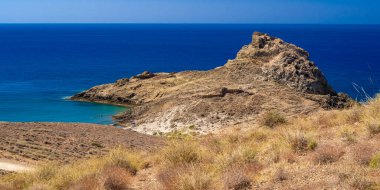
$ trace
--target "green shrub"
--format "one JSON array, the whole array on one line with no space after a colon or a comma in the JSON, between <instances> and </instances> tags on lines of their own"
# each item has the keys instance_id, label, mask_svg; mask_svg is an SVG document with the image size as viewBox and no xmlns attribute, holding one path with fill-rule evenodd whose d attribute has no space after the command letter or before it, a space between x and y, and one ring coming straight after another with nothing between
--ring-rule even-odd
<instances>
[{"instance_id":1,"label":"green shrub","mask_svg":"<svg viewBox=\"0 0 380 190\"><path fill-rule=\"evenodd\" d=\"M99 148L104 148L101 144L97 142L94 142L90 144L93 146Z\"/></svg>"},{"instance_id":2,"label":"green shrub","mask_svg":"<svg viewBox=\"0 0 380 190\"><path fill-rule=\"evenodd\" d=\"M191 130L198 130L198 127L195 125L190 125L189 128Z\"/></svg>"},{"instance_id":3,"label":"green shrub","mask_svg":"<svg viewBox=\"0 0 380 190\"><path fill-rule=\"evenodd\" d=\"M318 144L315 140L312 140L308 142L307 148L310 150L315 150L315 148L316 148Z\"/></svg>"},{"instance_id":4,"label":"green shrub","mask_svg":"<svg viewBox=\"0 0 380 190\"><path fill-rule=\"evenodd\" d=\"M379 168L380 166L380 153L378 153L374 156L373 156L369 164L370 167L373 168Z\"/></svg>"}]
</instances>

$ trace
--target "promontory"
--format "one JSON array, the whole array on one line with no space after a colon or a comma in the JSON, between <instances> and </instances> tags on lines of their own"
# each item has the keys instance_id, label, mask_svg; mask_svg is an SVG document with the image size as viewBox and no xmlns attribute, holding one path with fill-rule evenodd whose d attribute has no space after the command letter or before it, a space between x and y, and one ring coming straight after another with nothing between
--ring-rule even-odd
<instances>
[{"instance_id":1,"label":"promontory","mask_svg":"<svg viewBox=\"0 0 380 190\"><path fill-rule=\"evenodd\" d=\"M136 131L151 134L159 132L163 133L178 130L192 129L202 134L216 131L226 127L238 125L254 125L263 114L270 112L280 113L288 117L303 114L309 114L324 109L338 109L350 106L353 102L347 95L338 93L330 86L325 77L316 64L309 59L309 53L300 47L263 33L255 32L251 43L242 47L234 60L230 60L224 65L208 71L188 71L173 73L157 73L145 72L130 78L121 79L112 84L99 85L75 95L70 99L74 100L124 105L130 108L125 112L114 116L120 125L130 128Z\"/></svg>"}]
</instances>

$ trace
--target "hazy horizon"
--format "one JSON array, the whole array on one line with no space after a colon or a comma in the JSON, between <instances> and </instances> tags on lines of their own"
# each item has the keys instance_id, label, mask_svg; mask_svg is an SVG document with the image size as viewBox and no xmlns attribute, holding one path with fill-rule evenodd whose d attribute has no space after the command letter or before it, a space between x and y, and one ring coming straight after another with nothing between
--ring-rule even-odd
<instances>
[{"instance_id":1,"label":"hazy horizon","mask_svg":"<svg viewBox=\"0 0 380 190\"><path fill-rule=\"evenodd\" d=\"M29 24L31 25L36 24L57 25L74 24L72 25L81 24L90 24L88 25L95 24L93 25L100 24L108 25L121 24L126 24L147 25L380 25L380 23L210 23L173 23L153 23L145 22L147 23L142 22L138 23L130 22L16 22L10 23L4 22L0 22L0 24L5 25Z\"/></svg>"},{"instance_id":2,"label":"hazy horizon","mask_svg":"<svg viewBox=\"0 0 380 190\"><path fill-rule=\"evenodd\" d=\"M278 0L258 1L260 0L237 0L233 1L225 0L195 0L191 1L181 0L163 0L159 1L149 0L68 0L64 1L54 0L5 0L0 2L0 23L115 23L138 24L151 24L155 23L160 24L380 24L380 12L376 10L380 5L380 1L367 0L363 1L355 0L289 0L285 2Z\"/></svg>"}]
</instances>

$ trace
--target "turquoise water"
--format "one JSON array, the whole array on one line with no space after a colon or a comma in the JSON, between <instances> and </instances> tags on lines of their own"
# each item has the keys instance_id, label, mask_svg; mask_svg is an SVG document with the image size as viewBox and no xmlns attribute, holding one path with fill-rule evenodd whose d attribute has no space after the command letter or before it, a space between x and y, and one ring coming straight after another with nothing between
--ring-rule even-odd
<instances>
[{"instance_id":1,"label":"turquoise water","mask_svg":"<svg viewBox=\"0 0 380 190\"><path fill-rule=\"evenodd\" d=\"M102 104L81 102L76 102L67 100L69 94L77 93L77 90L71 90L68 88L65 89L61 81L52 81L47 81L15 82L7 82L0 83L0 97L1 101L0 112L0 121L10 121L23 122L38 121L61 122L83 122L103 124L112 124L112 116L126 109L125 107L114 106ZM76 81L68 80L74 83Z\"/></svg>"},{"instance_id":2,"label":"turquoise water","mask_svg":"<svg viewBox=\"0 0 380 190\"><path fill-rule=\"evenodd\" d=\"M363 87L367 94L371 96L379 92L380 66L380 25L374 25L159 25L125 24L4 24L0 26L0 121L56 121L69 122L112 123L111 116L126 108L97 104L67 101L64 98L99 84L110 83L120 78L129 77L147 70L154 72L170 72L186 70L206 70L225 64L228 59L233 59L240 48L251 41L251 34L255 31L265 32L296 44L306 49L332 85L337 91L349 93L353 98L362 99L366 96L361 92L357 92L353 87L353 83Z\"/></svg>"}]
</instances>

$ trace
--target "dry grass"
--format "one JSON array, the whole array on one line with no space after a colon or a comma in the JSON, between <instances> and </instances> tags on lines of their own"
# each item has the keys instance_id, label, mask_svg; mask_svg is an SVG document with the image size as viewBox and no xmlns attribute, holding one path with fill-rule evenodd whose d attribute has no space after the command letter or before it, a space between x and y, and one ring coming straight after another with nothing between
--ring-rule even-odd
<instances>
[{"instance_id":1,"label":"dry grass","mask_svg":"<svg viewBox=\"0 0 380 190\"><path fill-rule=\"evenodd\" d=\"M375 152L374 151L374 147L371 146L373 145L366 143L363 143L359 144L351 150L353 150L353 157L356 162L363 165L368 165L373 157Z\"/></svg>"},{"instance_id":2,"label":"dry grass","mask_svg":"<svg viewBox=\"0 0 380 190\"><path fill-rule=\"evenodd\" d=\"M262 116L260 120L260 124L263 126L266 126L271 128L276 127L276 126L281 124L285 124L287 120L286 119L284 116L277 112L267 112Z\"/></svg>"},{"instance_id":3,"label":"dry grass","mask_svg":"<svg viewBox=\"0 0 380 190\"><path fill-rule=\"evenodd\" d=\"M375 135L380 134L380 121L376 120L372 120L368 122L367 125L368 130L370 135Z\"/></svg>"},{"instance_id":4,"label":"dry grass","mask_svg":"<svg viewBox=\"0 0 380 190\"><path fill-rule=\"evenodd\" d=\"M356 136L357 135L355 131L345 128L341 133L342 141L347 142L345 143L351 144L355 143L357 141Z\"/></svg>"},{"instance_id":5,"label":"dry grass","mask_svg":"<svg viewBox=\"0 0 380 190\"><path fill-rule=\"evenodd\" d=\"M223 173L221 181L223 182L223 185L224 189L230 189L239 190L250 189L252 184L252 180L247 174L247 170L249 169L238 165L234 165L236 166L232 166L229 168Z\"/></svg>"},{"instance_id":6,"label":"dry grass","mask_svg":"<svg viewBox=\"0 0 380 190\"><path fill-rule=\"evenodd\" d=\"M286 135L288 142L290 145L293 151L297 153L303 153L310 150L315 150L318 144L315 140L313 140L306 135L306 134L300 131L296 131L296 132L287 133Z\"/></svg>"},{"instance_id":7,"label":"dry grass","mask_svg":"<svg viewBox=\"0 0 380 190\"><path fill-rule=\"evenodd\" d=\"M344 153L341 149L341 148L331 145L324 145L326 146L321 146L321 147L317 149L314 155L313 159L316 164L327 164L335 162L339 160L340 158Z\"/></svg>"},{"instance_id":8,"label":"dry grass","mask_svg":"<svg viewBox=\"0 0 380 190\"><path fill-rule=\"evenodd\" d=\"M278 168L274 174L274 180L277 181L283 181L288 179L289 178L287 174L284 169L285 168L279 167L281 168Z\"/></svg>"},{"instance_id":9,"label":"dry grass","mask_svg":"<svg viewBox=\"0 0 380 190\"><path fill-rule=\"evenodd\" d=\"M75 184L74 184L69 188L72 190L89 190L87 189L96 190L101 190L102 185L98 175L89 175L80 180Z\"/></svg>"},{"instance_id":10,"label":"dry grass","mask_svg":"<svg viewBox=\"0 0 380 190\"><path fill-rule=\"evenodd\" d=\"M175 165L178 164L186 164L198 162L201 160L202 154L202 153L198 145L192 142L188 141L177 141L172 143L170 146L166 147L162 153L163 158L162 159L171 164Z\"/></svg>"},{"instance_id":11,"label":"dry grass","mask_svg":"<svg viewBox=\"0 0 380 190\"><path fill-rule=\"evenodd\" d=\"M66 165L59 165L52 163L44 165L32 172L8 175L0 179L0 187L5 190L24 189L129 189L152 189L144 186L145 180L152 179L158 184L153 189L177 189L181 190L220 189L303 189L307 188L316 189L380 189L380 145L378 129L378 122L380 118L380 98L376 98L365 104L348 110L338 110L326 111L296 118L290 118L287 122L278 115L272 113L265 116L262 124L269 127L263 127L259 125L212 135L191 137L175 135L175 138L169 137L170 141L164 149L148 153L131 151L122 149L115 149L103 158L95 158ZM142 176L143 171L150 171Z\"/></svg>"},{"instance_id":12,"label":"dry grass","mask_svg":"<svg viewBox=\"0 0 380 190\"><path fill-rule=\"evenodd\" d=\"M26 189L31 188L35 184L43 184L52 189L66 189L72 185L78 186L77 183L81 181L86 182L86 177L94 175L96 176L102 174L108 168L113 167L121 169L132 175L144 165L143 160L140 153L133 152L119 148L117 148L109 153L108 155L100 159L93 158L95 159L86 160L85 162L81 161L66 165L62 165L54 163L45 164L31 172L10 175L3 178L0 182L10 187L15 187L15 189Z\"/></svg>"},{"instance_id":13,"label":"dry grass","mask_svg":"<svg viewBox=\"0 0 380 190\"><path fill-rule=\"evenodd\" d=\"M194 190L213 189L213 184L212 179L209 173L205 172L204 169L199 166L195 165L184 165L180 166L178 165L168 168L166 168L158 173L157 177L164 189L169 190Z\"/></svg>"},{"instance_id":14,"label":"dry grass","mask_svg":"<svg viewBox=\"0 0 380 190\"><path fill-rule=\"evenodd\" d=\"M105 175L106 177L104 184L104 188L107 190L127 190L131 189L130 187L131 175L129 172L122 168L118 167L112 167L105 169L105 171L103 173L104 177Z\"/></svg>"}]
</instances>

